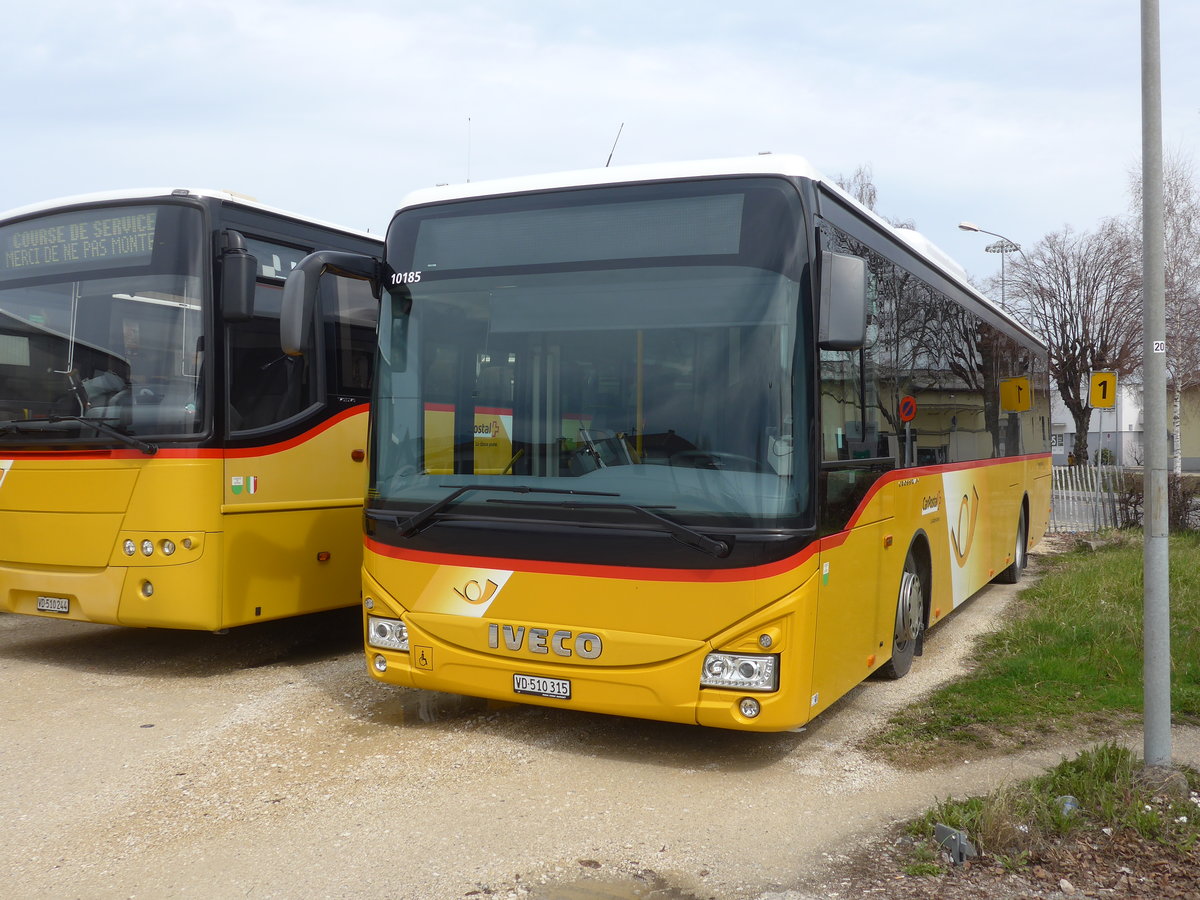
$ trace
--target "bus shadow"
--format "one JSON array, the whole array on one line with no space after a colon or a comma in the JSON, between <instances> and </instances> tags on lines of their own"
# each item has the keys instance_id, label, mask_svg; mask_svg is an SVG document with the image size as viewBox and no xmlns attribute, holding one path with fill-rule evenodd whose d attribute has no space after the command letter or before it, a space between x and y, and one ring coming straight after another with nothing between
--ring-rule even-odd
<instances>
[{"instance_id":1,"label":"bus shadow","mask_svg":"<svg viewBox=\"0 0 1200 900\"><path fill-rule=\"evenodd\" d=\"M41 664L90 674L190 678L206 678L242 670L280 665L303 665L362 650L361 608L352 607L242 626L221 634L182 630L132 628L4 614L0 618L0 658Z\"/></svg>"},{"instance_id":2,"label":"bus shadow","mask_svg":"<svg viewBox=\"0 0 1200 900\"><path fill-rule=\"evenodd\" d=\"M790 754L810 738L817 723L793 732L772 733L744 732L578 711L557 709L408 688L391 687L373 683L374 688L359 695L352 711L361 731L377 734L382 730L424 733L424 737L482 736L538 750L674 769L709 769L734 772L751 771L773 765Z\"/></svg>"}]
</instances>

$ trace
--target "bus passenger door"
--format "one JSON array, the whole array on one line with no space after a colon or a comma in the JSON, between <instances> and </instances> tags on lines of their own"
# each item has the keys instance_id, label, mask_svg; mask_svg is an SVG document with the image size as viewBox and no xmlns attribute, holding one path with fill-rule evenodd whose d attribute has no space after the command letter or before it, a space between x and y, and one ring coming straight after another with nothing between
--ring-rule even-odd
<instances>
[{"instance_id":1,"label":"bus passenger door","mask_svg":"<svg viewBox=\"0 0 1200 900\"><path fill-rule=\"evenodd\" d=\"M881 594L894 595L881 579L888 558L884 538L892 524L891 491L877 489L881 477L895 468L894 429L881 409L876 350L870 339L862 350L820 350L820 409L822 452L818 483L821 533L817 586L817 620L813 662L812 713L817 714L865 678L883 659L878 640Z\"/></svg>"},{"instance_id":2,"label":"bus passenger door","mask_svg":"<svg viewBox=\"0 0 1200 900\"><path fill-rule=\"evenodd\" d=\"M247 238L260 267L252 316L226 322L227 435L222 511L226 568L223 583L223 617L231 625L352 605L358 602L361 561L361 511L366 482L364 455L371 370L367 348L373 346L376 304L364 282L328 275L322 279L320 300L303 357L284 356L278 343L282 282L291 256L298 260L306 251Z\"/></svg>"}]
</instances>

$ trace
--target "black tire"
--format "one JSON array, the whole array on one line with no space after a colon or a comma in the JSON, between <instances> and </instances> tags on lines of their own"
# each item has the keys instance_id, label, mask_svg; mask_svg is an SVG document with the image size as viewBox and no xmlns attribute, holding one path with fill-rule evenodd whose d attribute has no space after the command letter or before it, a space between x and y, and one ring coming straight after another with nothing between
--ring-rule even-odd
<instances>
[{"instance_id":1,"label":"black tire","mask_svg":"<svg viewBox=\"0 0 1200 900\"><path fill-rule=\"evenodd\" d=\"M878 670L882 677L894 680L903 677L910 670L924 626L924 590L916 562L910 550L905 562L898 592L891 659Z\"/></svg>"},{"instance_id":2,"label":"black tire","mask_svg":"<svg viewBox=\"0 0 1200 900\"><path fill-rule=\"evenodd\" d=\"M1009 584L1016 584L1020 582L1023 571L1027 564L1027 547L1028 539L1027 534L1028 530L1024 510L1019 517L1012 562L995 579L996 583Z\"/></svg>"}]
</instances>

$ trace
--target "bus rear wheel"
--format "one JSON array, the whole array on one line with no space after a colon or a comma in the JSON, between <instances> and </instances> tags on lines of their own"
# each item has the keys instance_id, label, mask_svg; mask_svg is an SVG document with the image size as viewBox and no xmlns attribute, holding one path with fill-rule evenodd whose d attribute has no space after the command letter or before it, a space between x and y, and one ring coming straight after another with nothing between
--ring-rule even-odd
<instances>
[{"instance_id":1,"label":"bus rear wheel","mask_svg":"<svg viewBox=\"0 0 1200 900\"><path fill-rule=\"evenodd\" d=\"M1027 564L1027 525L1024 510L1019 517L1012 562L996 578L996 582L1004 584L1017 584L1021 579L1023 571Z\"/></svg>"},{"instance_id":2,"label":"bus rear wheel","mask_svg":"<svg viewBox=\"0 0 1200 900\"><path fill-rule=\"evenodd\" d=\"M898 594L891 659L878 670L883 677L891 679L900 679L910 670L924 623L924 592L916 561L910 551L904 565Z\"/></svg>"}]
</instances>

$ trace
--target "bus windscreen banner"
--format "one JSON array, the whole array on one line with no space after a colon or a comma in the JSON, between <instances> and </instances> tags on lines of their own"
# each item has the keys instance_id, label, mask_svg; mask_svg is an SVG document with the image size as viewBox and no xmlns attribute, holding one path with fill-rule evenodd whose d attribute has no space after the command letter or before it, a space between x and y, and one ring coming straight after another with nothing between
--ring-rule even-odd
<instances>
[{"instance_id":1,"label":"bus windscreen banner","mask_svg":"<svg viewBox=\"0 0 1200 900\"><path fill-rule=\"evenodd\" d=\"M38 218L0 227L0 278L8 279L72 273L77 270L91 271L148 264L153 256L158 210L154 207L109 208L86 210Z\"/></svg>"}]
</instances>

